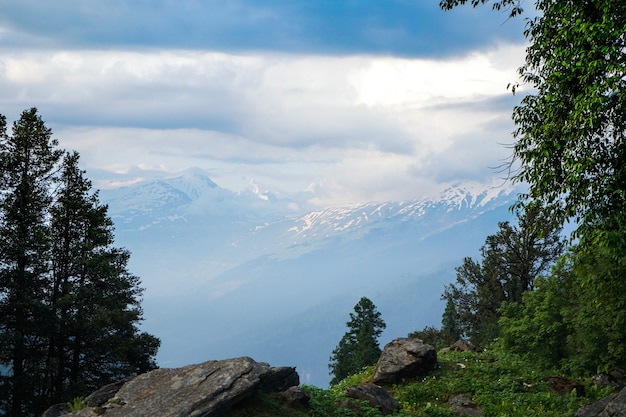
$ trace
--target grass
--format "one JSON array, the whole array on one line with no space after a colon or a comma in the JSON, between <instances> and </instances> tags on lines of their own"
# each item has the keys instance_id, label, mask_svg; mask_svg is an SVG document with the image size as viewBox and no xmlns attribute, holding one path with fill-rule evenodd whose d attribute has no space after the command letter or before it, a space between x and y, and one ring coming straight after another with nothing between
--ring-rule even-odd
<instances>
[{"instance_id":1,"label":"grass","mask_svg":"<svg viewBox=\"0 0 626 417\"><path fill-rule=\"evenodd\" d=\"M601 389L587 381L581 381L585 386L586 396L578 398L574 392L562 395L552 393L545 381L546 377L555 373L534 370L531 365L514 356L490 352L481 353L469 352L449 352L438 356L439 368L423 377L384 387L402 406L396 417L451 417L455 414L447 407L448 400L452 395L462 394L470 398L482 408L485 417L570 417L580 407L611 394L607 389ZM377 417L381 415L377 410L360 403L360 410L342 407L346 400L345 389L350 385L370 383L373 375L373 366L358 374L350 377L329 389L304 386L311 395L309 407L292 408L280 403L278 394L258 394L233 409L229 415L233 417L358 417Z\"/></svg>"}]
</instances>

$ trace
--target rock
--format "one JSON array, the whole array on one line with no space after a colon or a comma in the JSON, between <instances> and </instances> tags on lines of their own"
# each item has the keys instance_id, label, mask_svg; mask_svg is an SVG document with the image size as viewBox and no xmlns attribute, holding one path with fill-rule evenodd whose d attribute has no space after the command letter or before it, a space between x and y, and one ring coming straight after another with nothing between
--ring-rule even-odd
<instances>
[{"instance_id":1,"label":"rock","mask_svg":"<svg viewBox=\"0 0 626 417\"><path fill-rule=\"evenodd\" d=\"M84 399L83 404L89 407L97 407L102 405L114 397L121 387L127 382L133 379L135 377L129 377L117 382L112 383L104 386L91 394Z\"/></svg>"},{"instance_id":2,"label":"rock","mask_svg":"<svg viewBox=\"0 0 626 417\"><path fill-rule=\"evenodd\" d=\"M281 393L282 402L287 405L291 406L296 405L304 406L308 404L310 400L310 395L307 391L302 388L298 386L291 386L286 390Z\"/></svg>"},{"instance_id":3,"label":"rock","mask_svg":"<svg viewBox=\"0 0 626 417\"><path fill-rule=\"evenodd\" d=\"M619 393L608 396L603 399L583 407L576 411L574 415L576 417L626 417L626 387L619 392Z\"/></svg>"},{"instance_id":4,"label":"rock","mask_svg":"<svg viewBox=\"0 0 626 417\"><path fill-rule=\"evenodd\" d=\"M572 392L572 390L576 390L577 397L582 397L585 395L585 391L584 386L577 381L569 379L559 376L550 376L546 379L551 392L563 395L568 394Z\"/></svg>"},{"instance_id":5,"label":"rock","mask_svg":"<svg viewBox=\"0 0 626 417\"><path fill-rule=\"evenodd\" d=\"M236 403L252 395L260 388L269 391L299 384L299 379L294 368L272 368L266 363L257 362L247 357L216 361L210 361L200 364L171 369L157 369L141 375L123 383L115 393L106 401L95 406L89 406L78 412L64 414L60 416L85 417L101 416L110 417L146 417L150 416L169 417L207 417L223 415ZM108 396L115 388L110 387Z\"/></svg>"},{"instance_id":6,"label":"rock","mask_svg":"<svg viewBox=\"0 0 626 417\"><path fill-rule=\"evenodd\" d=\"M58 417L69 414L70 413L70 409L68 405L64 403L60 403L62 404L56 404L48 408L41 416L42 417Z\"/></svg>"},{"instance_id":7,"label":"rock","mask_svg":"<svg viewBox=\"0 0 626 417\"><path fill-rule=\"evenodd\" d=\"M392 383L399 382L404 379L423 375L437 368L437 355L434 347L430 345L424 344L421 340L408 338L400 338L392 341L385 346L375 368L373 382L377 384L382 383Z\"/></svg>"},{"instance_id":8,"label":"rock","mask_svg":"<svg viewBox=\"0 0 626 417\"><path fill-rule=\"evenodd\" d=\"M346 389L346 394L349 398L366 401L370 406L378 409L383 415L392 414L399 411L399 405L395 399L381 387L373 384L369 384L365 385L359 385L351 386Z\"/></svg>"},{"instance_id":9,"label":"rock","mask_svg":"<svg viewBox=\"0 0 626 417\"><path fill-rule=\"evenodd\" d=\"M469 398L463 395L456 395L449 398L448 405L452 411L459 415L464 416L483 416L483 413L479 406L475 403Z\"/></svg>"},{"instance_id":10,"label":"rock","mask_svg":"<svg viewBox=\"0 0 626 417\"><path fill-rule=\"evenodd\" d=\"M596 375L592 377L593 383L603 388L606 387L612 387L615 391L619 391L626 387L626 372L619 368L615 367L608 371Z\"/></svg>"},{"instance_id":11,"label":"rock","mask_svg":"<svg viewBox=\"0 0 626 417\"><path fill-rule=\"evenodd\" d=\"M261 381L259 385L259 389L265 392L280 392L284 391L290 387L299 385L299 377L294 367L278 367L274 368L270 368L267 373L261 376Z\"/></svg>"}]
</instances>

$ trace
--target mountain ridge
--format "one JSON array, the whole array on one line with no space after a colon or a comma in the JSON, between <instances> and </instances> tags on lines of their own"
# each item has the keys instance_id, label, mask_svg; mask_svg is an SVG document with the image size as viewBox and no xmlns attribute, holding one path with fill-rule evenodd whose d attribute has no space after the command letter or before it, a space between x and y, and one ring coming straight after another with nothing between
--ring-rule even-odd
<instances>
[{"instance_id":1,"label":"mountain ridge","mask_svg":"<svg viewBox=\"0 0 626 417\"><path fill-rule=\"evenodd\" d=\"M514 188L479 188L474 184L451 187L443 191L440 199L424 198L419 200L374 202L295 211L293 207L306 207L303 202L291 197L264 198L257 188L237 193L220 187L202 171L194 171L102 192L102 200L107 204L116 228L116 242L131 251L130 271L141 277L146 290L143 304L146 330L162 338L163 344L157 359L162 366L177 366L185 362L222 358L241 353L272 363L288 358L297 364L302 375L307 375L306 383L324 385L328 380L328 357L344 330L345 320L351 307L362 295L372 299L382 313L388 328L382 339L416 330L426 325L437 325L443 308L440 298L444 285L454 280L454 268L466 256L476 255L486 236L496 231L498 222L511 219L509 208L516 196Z\"/></svg>"}]
</instances>

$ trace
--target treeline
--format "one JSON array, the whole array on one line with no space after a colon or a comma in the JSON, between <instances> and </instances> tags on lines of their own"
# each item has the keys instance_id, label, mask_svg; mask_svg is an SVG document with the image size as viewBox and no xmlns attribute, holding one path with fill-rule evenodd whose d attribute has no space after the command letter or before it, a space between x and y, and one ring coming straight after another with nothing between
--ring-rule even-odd
<instances>
[{"instance_id":1,"label":"treeline","mask_svg":"<svg viewBox=\"0 0 626 417\"><path fill-rule=\"evenodd\" d=\"M445 288L442 297L446 302L441 328L429 327L410 334L440 347L459 339L465 339L479 347L497 349L520 355L542 369L562 371L571 375L584 375L613 367L626 367L626 254L614 252L626 242L624 229L599 230L575 244L567 246L558 226L535 207L530 206L526 211L519 209L516 226L500 222L498 233L487 237L479 261L467 257L456 270L456 281Z\"/></svg>"},{"instance_id":2,"label":"treeline","mask_svg":"<svg viewBox=\"0 0 626 417\"><path fill-rule=\"evenodd\" d=\"M113 224L107 213L107 206L101 204L84 172L78 166L79 154L58 149L58 143L33 107L23 112L9 132L5 116L0 115L0 317L0 414L16 417L36 415L53 403L66 402L77 396L82 396L103 385L156 367L155 356L160 343L156 337L139 331L138 326L142 319L140 279L128 271L129 251L114 246Z\"/></svg>"}]
</instances>

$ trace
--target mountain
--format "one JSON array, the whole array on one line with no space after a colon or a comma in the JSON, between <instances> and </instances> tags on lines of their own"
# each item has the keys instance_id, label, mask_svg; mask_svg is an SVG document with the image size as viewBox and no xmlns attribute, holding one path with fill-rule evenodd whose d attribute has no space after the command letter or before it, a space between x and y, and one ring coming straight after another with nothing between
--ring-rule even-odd
<instances>
[{"instance_id":1,"label":"mountain","mask_svg":"<svg viewBox=\"0 0 626 417\"><path fill-rule=\"evenodd\" d=\"M487 189L468 184L449 188L435 198L399 202L389 201L297 212L292 207L303 207L301 202L261 192L255 187L239 193L218 187L202 170L191 170L178 175L101 192L101 200L109 205L109 212L116 226L116 244L132 251L130 270L141 277L146 291L144 298L144 329L163 339L158 361L164 367L244 355L263 361L297 367L304 383L325 386L329 380L327 365L331 353L346 329L345 324L353 307L363 295L375 302L387 325L380 344L428 325L439 325L443 308L440 296L445 285L455 279L455 267L461 264L463 257L476 255L485 238L497 230L497 222L513 218L508 209L517 196L514 190L502 188Z\"/></svg>"}]
</instances>

